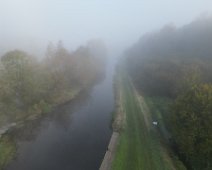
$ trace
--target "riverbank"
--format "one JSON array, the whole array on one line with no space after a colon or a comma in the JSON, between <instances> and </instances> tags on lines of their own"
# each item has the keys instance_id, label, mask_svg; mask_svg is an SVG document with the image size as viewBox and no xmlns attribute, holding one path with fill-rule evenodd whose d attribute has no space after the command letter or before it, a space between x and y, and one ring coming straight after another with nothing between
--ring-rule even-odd
<instances>
[{"instance_id":1,"label":"riverbank","mask_svg":"<svg viewBox=\"0 0 212 170\"><path fill-rule=\"evenodd\" d=\"M3 169L14 157L17 149L16 144L8 135L3 135L1 139L0 140L0 152L1 150L0 155L0 170L4 170Z\"/></svg>"},{"instance_id":2,"label":"riverbank","mask_svg":"<svg viewBox=\"0 0 212 170\"><path fill-rule=\"evenodd\" d=\"M112 127L113 133L112 133L110 141L108 145L107 150L105 154L102 162L100 168L100 170L110 170L112 166L112 164L115 154L117 147L118 142L121 130L122 130L124 122L124 112L122 104L122 91L120 90L121 86L121 82L120 76L117 75L117 71L115 76L114 74L113 83L113 85L115 101L115 111L113 112L112 123Z\"/></svg>"},{"instance_id":3,"label":"riverbank","mask_svg":"<svg viewBox=\"0 0 212 170\"><path fill-rule=\"evenodd\" d=\"M4 170L32 170L43 169L47 170L70 169L83 169L90 170L99 169L103 157L112 132L110 124L111 120L111 113L114 109L114 100L112 82L114 64L111 61L108 65L104 76L94 82L83 92L79 92L82 94L71 101L56 107L50 114L45 114L39 118L25 123L20 127L15 128L7 133L8 136L15 141L17 152L14 159L8 163Z\"/></svg>"},{"instance_id":4,"label":"riverbank","mask_svg":"<svg viewBox=\"0 0 212 170\"><path fill-rule=\"evenodd\" d=\"M118 105L116 105L117 109L116 114L116 118L114 119L113 128L114 132L118 129L119 136L116 140L116 144L112 151L108 149L113 155L109 154L112 159L104 158L109 165L103 170L110 170L108 169L117 170L140 169L144 170L148 169L149 170L159 169L164 170L183 170L184 167L173 155L171 155L168 148L163 142L157 127L152 124L153 120L151 110L143 97L139 95L136 90L133 86L127 75L123 70L119 70L118 75L118 82L118 86L119 92L115 91L118 98L116 98ZM176 166L176 161L177 163L180 166Z\"/></svg>"},{"instance_id":5,"label":"riverbank","mask_svg":"<svg viewBox=\"0 0 212 170\"><path fill-rule=\"evenodd\" d=\"M4 170L2 169L13 159L16 154L16 150L17 150L15 141L14 140L11 136L6 133L8 133L12 130L17 127L23 126L26 122L29 122L37 119L49 113L57 107L58 107L74 100L83 93L85 93L85 90L79 89L78 89L71 92L67 93L61 97L57 99L57 105L56 103L49 108L46 112L40 112L42 111L37 112L33 112L28 116L20 117L15 121L11 123L9 123L5 125L0 128L0 170Z\"/></svg>"},{"instance_id":6,"label":"riverbank","mask_svg":"<svg viewBox=\"0 0 212 170\"><path fill-rule=\"evenodd\" d=\"M39 108L38 107L36 111L32 111L26 114L22 114L21 116L16 117L13 121L8 123L4 123L3 125L0 125L0 137L6 133L10 129L20 125L27 121L35 120L36 119L44 114L51 112L54 108L64 104L68 102L69 102L74 99L78 96L79 96L82 91L83 93L83 90L81 89L76 89L71 91L65 92L64 91L64 95L61 95L55 99L54 104L44 104L46 105Z\"/></svg>"}]
</instances>

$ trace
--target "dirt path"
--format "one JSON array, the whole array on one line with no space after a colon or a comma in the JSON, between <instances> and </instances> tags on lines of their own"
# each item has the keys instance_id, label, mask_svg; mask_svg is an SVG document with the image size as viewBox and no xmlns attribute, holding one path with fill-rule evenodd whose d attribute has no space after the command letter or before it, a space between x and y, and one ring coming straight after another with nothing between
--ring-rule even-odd
<instances>
[{"instance_id":1,"label":"dirt path","mask_svg":"<svg viewBox=\"0 0 212 170\"><path fill-rule=\"evenodd\" d=\"M139 94L131 80L129 80L132 87L132 92L133 90L134 95L138 101L139 106L144 117L145 123L148 129L149 131L151 127L151 125L152 120L150 116L150 111L143 97Z\"/></svg>"}]
</instances>

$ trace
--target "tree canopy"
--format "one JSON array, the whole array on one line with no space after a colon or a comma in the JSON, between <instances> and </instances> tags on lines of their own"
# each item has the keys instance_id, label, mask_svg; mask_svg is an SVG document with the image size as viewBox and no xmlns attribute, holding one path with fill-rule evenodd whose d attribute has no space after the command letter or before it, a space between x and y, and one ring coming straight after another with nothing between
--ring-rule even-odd
<instances>
[{"instance_id":1,"label":"tree canopy","mask_svg":"<svg viewBox=\"0 0 212 170\"><path fill-rule=\"evenodd\" d=\"M102 45L97 42L99 41L94 41L86 46L83 46L72 52L68 51L60 40L56 46L52 42L47 46L46 57L39 61L34 57L23 51L18 50L10 51L1 57L0 66L0 125L3 119L5 121L15 121L21 117L26 117L36 113L42 114L41 113L49 111L52 106L65 102L71 99L75 93L90 86L104 75L106 56L105 51ZM102 49L97 47L102 46Z\"/></svg>"},{"instance_id":2,"label":"tree canopy","mask_svg":"<svg viewBox=\"0 0 212 170\"><path fill-rule=\"evenodd\" d=\"M191 167L198 169L210 169L212 160L212 132L211 134L212 128L212 84L205 84L203 85L199 85L192 88L188 90L177 98L175 102L172 107L172 113L170 117L170 123L171 131L176 142L179 148L179 151L185 156L187 161L191 164Z\"/></svg>"}]
</instances>

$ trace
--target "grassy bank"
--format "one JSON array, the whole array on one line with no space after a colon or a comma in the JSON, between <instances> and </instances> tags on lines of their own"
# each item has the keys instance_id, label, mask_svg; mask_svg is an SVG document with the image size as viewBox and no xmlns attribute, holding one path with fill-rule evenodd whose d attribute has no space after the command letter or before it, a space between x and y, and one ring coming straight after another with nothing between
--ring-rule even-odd
<instances>
[{"instance_id":1,"label":"grassy bank","mask_svg":"<svg viewBox=\"0 0 212 170\"><path fill-rule=\"evenodd\" d=\"M153 120L158 122L158 131L160 135L160 139L162 143L168 152L172 159L172 161L176 169L182 170L186 169L184 165L183 164L173 152L171 149L169 141L170 137L171 137L169 132L166 127L167 119L169 117L170 111L169 109L171 104L172 104L173 100L169 98L159 97L145 97L145 100L147 104L151 114Z\"/></svg>"},{"instance_id":2,"label":"grassy bank","mask_svg":"<svg viewBox=\"0 0 212 170\"><path fill-rule=\"evenodd\" d=\"M139 98L137 93L126 75L127 74L120 74L119 88L122 95L122 103L123 111L125 115L125 119L123 125L122 131L120 133L120 138L112 168L114 170L127 170L131 169L136 170L167 170L184 169L184 166L175 166L176 162L172 157L166 148L161 141L160 133L159 135L157 128L152 125L152 121L153 119L148 106L143 98ZM151 100L148 100L149 105ZM156 116L160 116L159 114Z\"/></svg>"},{"instance_id":3,"label":"grassy bank","mask_svg":"<svg viewBox=\"0 0 212 170\"><path fill-rule=\"evenodd\" d=\"M16 151L16 145L14 141L9 136L5 134L5 135L2 136L0 140L0 170L4 170L2 169L14 158Z\"/></svg>"},{"instance_id":4,"label":"grassy bank","mask_svg":"<svg viewBox=\"0 0 212 170\"><path fill-rule=\"evenodd\" d=\"M50 112L53 108L59 105L67 102L71 100L77 96L80 93L81 89L79 88L74 88L76 89L71 89L62 91L61 93L54 96L52 98L51 102L46 102L43 100L42 100L38 103L37 103L32 106L31 106L24 112L14 107L14 109L11 117L9 114L9 116L4 114L0 112L0 128L5 125L9 123L7 122L16 122L16 123L34 119L39 116L46 113Z\"/></svg>"},{"instance_id":5,"label":"grassy bank","mask_svg":"<svg viewBox=\"0 0 212 170\"><path fill-rule=\"evenodd\" d=\"M159 126L158 125L158 129L164 139L168 140L170 137L170 135L165 126L165 119L169 116L170 110L169 112L169 107L173 101L169 98L155 97L145 97L145 100L147 104L150 111L151 116L153 121L157 121Z\"/></svg>"}]
</instances>

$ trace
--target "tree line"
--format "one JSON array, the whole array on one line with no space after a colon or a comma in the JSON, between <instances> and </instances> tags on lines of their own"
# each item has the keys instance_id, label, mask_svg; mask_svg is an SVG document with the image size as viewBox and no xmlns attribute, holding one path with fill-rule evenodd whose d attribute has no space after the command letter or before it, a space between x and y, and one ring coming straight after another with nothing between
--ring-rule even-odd
<instances>
[{"instance_id":1,"label":"tree line","mask_svg":"<svg viewBox=\"0 0 212 170\"><path fill-rule=\"evenodd\" d=\"M11 122L21 120L30 116L47 112L49 112L53 106L66 102L73 98L78 92L90 86L104 75L104 72L106 60L106 49L104 45L101 41L90 41L86 46L82 46L71 52L66 49L60 40L57 44L49 43L47 48L45 57L40 60L24 51L18 50L9 51L0 58L0 123Z\"/></svg>"},{"instance_id":2,"label":"tree line","mask_svg":"<svg viewBox=\"0 0 212 170\"><path fill-rule=\"evenodd\" d=\"M212 169L212 94L212 18L200 18L185 26L178 28L172 25L166 26L157 32L147 34L143 37L124 54L127 56L127 66L129 73L140 92L146 96L157 97L165 97L173 100L173 104L169 105L169 113L166 118L166 125L170 130L172 137L172 141L178 153L182 159L190 169L207 170Z\"/></svg>"}]
</instances>

